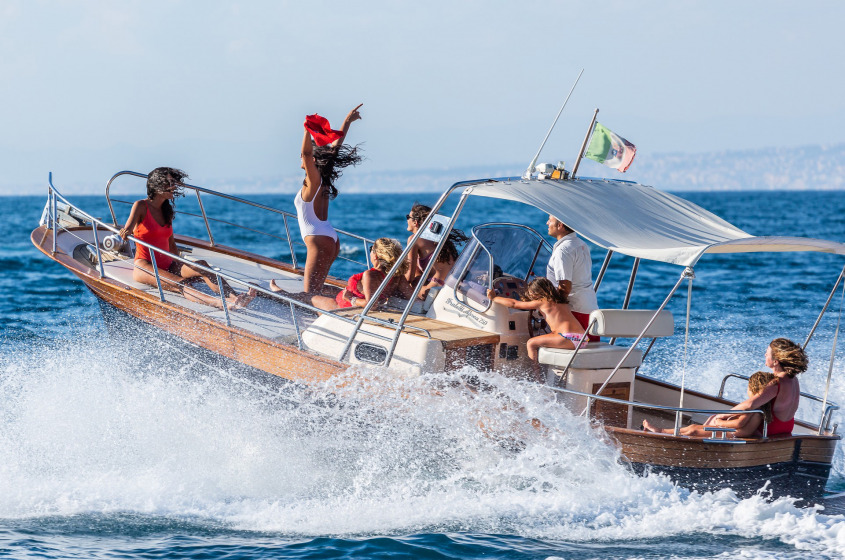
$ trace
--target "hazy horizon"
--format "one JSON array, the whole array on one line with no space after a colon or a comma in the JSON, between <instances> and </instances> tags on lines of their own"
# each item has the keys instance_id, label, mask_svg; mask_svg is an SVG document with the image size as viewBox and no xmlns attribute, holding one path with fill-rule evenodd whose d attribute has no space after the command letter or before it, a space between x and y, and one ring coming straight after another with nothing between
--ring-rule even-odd
<instances>
[{"instance_id":1,"label":"hazy horizon","mask_svg":"<svg viewBox=\"0 0 845 560\"><path fill-rule=\"evenodd\" d=\"M715 3L699 1L632 3L614 0L597 5L576 2L432 1L422 5L373 1L360 6L322 1L129 0L117 3L106 0L0 0L0 192L36 193L45 186L49 171L61 185L103 184L115 171L171 165L187 170L198 185L248 178L264 180L297 176L303 116L318 111L338 127L348 109L363 101L363 120L354 124L347 141L364 144L367 160L361 170L372 173L518 165L511 173L520 174L536 151L580 69L586 70L543 153L547 161L572 163L595 107L600 122L637 145L638 161L623 178L636 174L639 163L676 153L691 155L769 147L775 149L845 143L844 77L827 62L843 51L839 28L845 19L845 4L829 1L813 2L812 9L786 2ZM583 174L597 175L596 163L583 162Z\"/></svg>"}]
</instances>

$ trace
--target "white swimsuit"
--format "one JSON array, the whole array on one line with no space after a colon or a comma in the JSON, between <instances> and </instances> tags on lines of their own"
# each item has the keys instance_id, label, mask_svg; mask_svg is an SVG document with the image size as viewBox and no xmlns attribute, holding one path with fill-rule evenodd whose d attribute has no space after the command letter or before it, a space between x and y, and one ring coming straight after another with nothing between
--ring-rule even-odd
<instances>
[{"instance_id":1,"label":"white swimsuit","mask_svg":"<svg viewBox=\"0 0 845 560\"><path fill-rule=\"evenodd\" d=\"M301 188L295 196L294 203L296 209L301 235L304 241L307 236L325 236L337 241L337 234L331 223L327 220L323 221L318 218L314 210L314 199L310 202L304 201L301 195ZM322 191L322 184L315 197L320 196Z\"/></svg>"}]
</instances>

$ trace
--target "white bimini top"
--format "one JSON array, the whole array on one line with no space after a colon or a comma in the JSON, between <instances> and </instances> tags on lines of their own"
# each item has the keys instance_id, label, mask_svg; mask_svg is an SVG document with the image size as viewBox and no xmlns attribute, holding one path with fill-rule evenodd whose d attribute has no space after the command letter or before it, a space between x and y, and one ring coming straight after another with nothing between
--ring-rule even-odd
<instances>
[{"instance_id":1,"label":"white bimini top","mask_svg":"<svg viewBox=\"0 0 845 560\"><path fill-rule=\"evenodd\" d=\"M691 202L651 187L626 181L598 179L550 180L508 178L481 182L463 189L466 194L517 201L530 205L556 217L584 238L603 248L634 257L692 267L704 253L726 253L812 251L845 255L845 244L827 240L793 237L769 236L753 236Z\"/></svg>"}]
</instances>

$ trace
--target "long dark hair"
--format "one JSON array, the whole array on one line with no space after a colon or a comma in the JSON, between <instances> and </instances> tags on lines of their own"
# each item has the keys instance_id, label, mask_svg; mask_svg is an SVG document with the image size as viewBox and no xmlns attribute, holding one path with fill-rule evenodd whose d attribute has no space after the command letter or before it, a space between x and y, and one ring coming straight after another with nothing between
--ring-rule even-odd
<instances>
[{"instance_id":1,"label":"long dark hair","mask_svg":"<svg viewBox=\"0 0 845 560\"><path fill-rule=\"evenodd\" d=\"M189 175L185 172L178 169L166 167L159 167L149 173L147 181L147 196L151 201L157 194L172 190L174 199L180 197L184 196L184 191L179 186ZM162 211L165 222L168 225L172 224L175 212L174 207L168 199L162 205Z\"/></svg>"},{"instance_id":2,"label":"long dark hair","mask_svg":"<svg viewBox=\"0 0 845 560\"><path fill-rule=\"evenodd\" d=\"M452 229L450 232L446 242L437 258L436 262L441 263L447 263L457 261L458 255L457 244L464 244L469 238L460 229ZM420 224L427 218L431 211L431 207L415 202L409 214L412 219Z\"/></svg>"},{"instance_id":3,"label":"long dark hair","mask_svg":"<svg viewBox=\"0 0 845 560\"><path fill-rule=\"evenodd\" d=\"M313 152L316 166L321 177L322 184L327 188L323 191L323 196L333 199L337 196L338 191L334 183L342 174L342 169L351 165L357 165L363 161L363 157L359 152L363 151L361 144L351 147L345 144L338 146L334 146L328 145L320 147L314 147Z\"/></svg>"}]
</instances>

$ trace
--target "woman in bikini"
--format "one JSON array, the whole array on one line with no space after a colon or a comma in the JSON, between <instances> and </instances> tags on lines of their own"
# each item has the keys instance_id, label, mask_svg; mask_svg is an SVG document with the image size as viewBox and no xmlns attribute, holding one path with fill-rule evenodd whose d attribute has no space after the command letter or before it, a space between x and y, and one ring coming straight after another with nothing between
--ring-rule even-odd
<instances>
[{"instance_id":1,"label":"woman in bikini","mask_svg":"<svg viewBox=\"0 0 845 560\"><path fill-rule=\"evenodd\" d=\"M457 244L465 242L467 238L460 230L452 230L433 266L432 271L427 281L421 289L418 296L421 299L425 299L428 291L435 286L443 286L446 278L458 257ZM430 261L437 246L437 242L419 237L411 248L408 257L408 269L404 276L413 287L421 280L421 275ZM430 213L432 208L415 202L406 218L407 222L407 230L412 234L407 238L409 243Z\"/></svg>"},{"instance_id":2,"label":"woman in bikini","mask_svg":"<svg viewBox=\"0 0 845 560\"><path fill-rule=\"evenodd\" d=\"M573 349L586 336L584 329L572 313L566 297L546 278L540 277L534 279L529 285L521 301L499 296L492 290L488 290L487 295L491 301L508 307L523 310L536 310L544 317L552 332L530 338L527 342L527 351L529 358L536 361L539 347Z\"/></svg>"},{"instance_id":3,"label":"woman in bikini","mask_svg":"<svg viewBox=\"0 0 845 560\"><path fill-rule=\"evenodd\" d=\"M307 250L304 272L304 295L321 295L326 277L333 262L339 253L340 245L337 234L328 218L329 202L337 196L338 192L334 182L341 176L343 168L360 163L362 159L358 152L357 146L351 148L342 144L351 124L361 118L359 111L361 103L346 116L340 131L327 130L338 138L328 145L316 146L309 126L311 117L307 118L301 153L301 167L307 173L303 183L294 200L300 231ZM275 282L271 280L270 289L277 289Z\"/></svg>"},{"instance_id":4,"label":"woman in bikini","mask_svg":"<svg viewBox=\"0 0 845 560\"><path fill-rule=\"evenodd\" d=\"M175 211L172 203L176 197L184 196L181 187L187 174L181 170L165 167L155 168L147 177L147 198L135 202L125 225L118 234L125 240L130 233L136 238L157 248L178 255L172 225ZM216 276L156 252L155 257L162 288L169 291L183 294L188 299L217 307L222 307L220 299L184 285L201 278L214 293L220 293ZM133 281L157 287L150 250L139 243L136 247L133 276ZM229 306L234 309L244 306L255 297L256 291L252 289L245 293L236 294L226 281L222 279L223 289ZM199 260L198 265L209 267L207 261Z\"/></svg>"}]
</instances>

